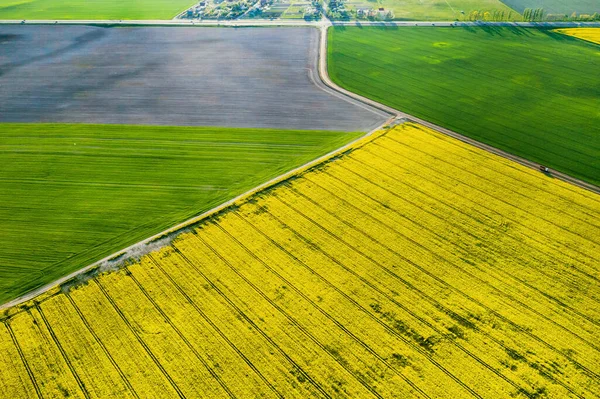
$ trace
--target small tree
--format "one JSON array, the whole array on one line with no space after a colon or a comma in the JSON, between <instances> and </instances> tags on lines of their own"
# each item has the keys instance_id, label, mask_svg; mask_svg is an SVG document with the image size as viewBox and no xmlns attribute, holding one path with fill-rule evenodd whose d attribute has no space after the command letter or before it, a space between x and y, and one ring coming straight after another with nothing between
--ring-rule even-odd
<instances>
[{"instance_id":1,"label":"small tree","mask_svg":"<svg viewBox=\"0 0 600 399\"><path fill-rule=\"evenodd\" d=\"M539 8L537 9L536 10L537 14L536 15L536 21L541 21L545 20L545 11L543 8Z\"/></svg>"}]
</instances>

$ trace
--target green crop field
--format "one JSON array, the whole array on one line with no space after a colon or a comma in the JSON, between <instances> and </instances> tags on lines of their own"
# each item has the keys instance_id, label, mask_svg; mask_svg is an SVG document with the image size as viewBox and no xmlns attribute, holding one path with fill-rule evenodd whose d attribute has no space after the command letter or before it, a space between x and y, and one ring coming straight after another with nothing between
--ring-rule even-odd
<instances>
[{"instance_id":1,"label":"green crop field","mask_svg":"<svg viewBox=\"0 0 600 399\"><path fill-rule=\"evenodd\" d=\"M47 283L189 218L199 214L274 177L336 148L357 137L361 134L326 131L286 131L250 129L121 126L114 125L0 124L0 204L0 303Z\"/></svg>"},{"instance_id":2,"label":"green crop field","mask_svg":"<svg viewBox=\"0 0 600 399\"><path fill-rule=\"evenodd\" d=\"M510 28L341 28L330 29L329 71L333 80L345 88L507 151L596 184L600 183L600 46L545 30Z\"/></svg>"},{"instance_id":3,"label":"green crop field","mask_svg":"<svg viewBox=\"0 0 600 399\"><path fill-rule=\"evenodd\" d=\"M170 19L196 2L189 0L129 0L125 1L109 0L0 0L0 19L130 19Z\"/></svg>"},{"instance_id":4,"label":"green crop field","mask_svg":"<svg viewBox=\"0 0 600 399\"><path fill-rule=\"evenodd\" d=\"M591 15L595 12L600 12L600 0L531 0L501 0L507 5L522 13L525 8L544 8L545 12L556 14L566 14L571 15L574 11L578 14L586 13Z\"/></svg>"}]
</instances>

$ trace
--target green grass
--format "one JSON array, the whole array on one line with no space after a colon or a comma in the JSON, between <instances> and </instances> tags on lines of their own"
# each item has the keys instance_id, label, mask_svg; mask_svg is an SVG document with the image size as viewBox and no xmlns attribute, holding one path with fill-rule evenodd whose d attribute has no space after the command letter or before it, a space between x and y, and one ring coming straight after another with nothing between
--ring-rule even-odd
<instances>
[{"instance_id":1,"label":"green grass","mask_svg":"<svg viewBox=\"0 0 600 399\"><path fill-rule=\"evenodd\" d=\"M97 20L104 19L170 19L197 2L189 0L128 0L124 1L112 0L0 0L0 19L93 19Z\"/></svg>"},{"instance_id":2,"label":"green grass","mask_svg":"<svg viewBox=\"0 0 600 399\"><path fill-rule=\"evenodd\" d=\"M544 30L508 28L340 28L330 29L329 71L333 80L345 88L507 151L598 185L600 181L600 56L600 46Z\"/></svg>"},{"instance_id":3,"label":"green grass","mask_svg":"<svg viewBox=\"0 0 600 399\"><path fill-rule=\"evenodd\" d=\"M89 264L114 252L212 208L266 181L347 143L361 134L324 131L284 131L260 129L245 129L46 124L0 124L0 304Z\"/></svg>"},{"instance_id":4,"label":"green grass","mask_svg":"<svg viewBox=\"0 0 600 399\"><path fill-rule=\"evenodd\" d=\"M506 16L512 11L512 19L520 18L519 14L513 11L499 0L429 0L425 1L421 0L380 0L376 1L364 0L349 0L348 4L350 8L374 8L383 7L387 10L394 10L395 19L402 20L463 20L470 14L468 13L475 10L482 11L504 11Z\"/></svg>"}]
</instances>

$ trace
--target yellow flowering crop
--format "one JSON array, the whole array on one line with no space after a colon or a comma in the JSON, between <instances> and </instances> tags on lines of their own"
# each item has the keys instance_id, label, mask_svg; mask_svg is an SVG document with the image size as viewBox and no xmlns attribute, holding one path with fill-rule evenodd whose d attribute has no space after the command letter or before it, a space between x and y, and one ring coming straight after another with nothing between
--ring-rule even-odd
<instances>
[{"instance_id":1,"label":"yellow flowering crop","mask_svg":"<svg viewBox=\"0 0 600 399\"><path fill-rule=\"evenodd\" d=\"M556 29L557 32L591 42L593 43L600 44L600 28L566 28L564 29Z\"/></svg>"},{"instance_id":2,"label":"yellow flowering crop","mask_svg":"<svg viewBox=\"0 0 600 399\"><path fill-rule=\"evenodd\" d=\"M8 397L68 397L345 398L542 398L597 397L600 391L600 275L600 197L423 127L407 123L365 139L347 152L251 198L180 235L170 245L117 272L106 273L64 293L57 290L8 313L0 330L1 392Z\"/></svg>"}]
</instances>

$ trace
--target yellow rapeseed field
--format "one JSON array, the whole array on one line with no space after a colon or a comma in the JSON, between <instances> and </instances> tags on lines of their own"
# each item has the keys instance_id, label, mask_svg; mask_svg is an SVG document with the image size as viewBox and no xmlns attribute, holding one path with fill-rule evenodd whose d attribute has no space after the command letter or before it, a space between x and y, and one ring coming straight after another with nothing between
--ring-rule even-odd
<instances>
[{"instance_id":1,"label":"yellow rapeseed field","mask_svg":"<svg viewBox=\"0 0 600 399\"><path fill-rule=\"evenodd\" d=\"M354 148L250 198L185 231L169 245L120 270L96 276L84 284L54 290L26 304L6 311L0 330L0 393L7 398L53 397L222 398L589 398L600 397L600 200L598 196L417 125L407 123L360 141Z\"/></svg>"},{"instance_id":2,"label":"yellow rapeseed field","mask_svg":"<svg viewBox=\"0 0 600 399\"><path fill-rule=\"evenodd\" d=\"M567 28L563 29L556 29L555 31L563 34L571 36L597 44L600 44L600 28Z\"/></svg>"}]
</instances>

